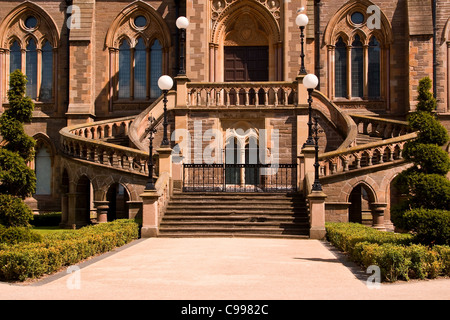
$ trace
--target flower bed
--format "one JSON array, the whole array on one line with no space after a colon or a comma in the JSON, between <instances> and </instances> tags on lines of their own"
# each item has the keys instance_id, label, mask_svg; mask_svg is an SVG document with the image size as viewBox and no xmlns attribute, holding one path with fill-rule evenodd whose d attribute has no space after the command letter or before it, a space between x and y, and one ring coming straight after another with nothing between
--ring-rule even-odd
<instances>
[{"instance_id":1,"label":"flower bed","mask_svg":"<svg viewBox=\"0 0 450 320\"><path fill-rule=\"evenodd\" d=\"M352 260L365 268L374 265L380 268L383 281L393 282L399 280L434 278L441 276L450 276L450 246L437 246L430 247L414 243L415 238L409 234L397 234L385 232L381 232L369 227L358 224L348 223L327 223L326 227L328 241L340 250L348 253Z\"/></svg>"},{"instance_id":2,"label":"flower bed","mask_svg":"<svg viewBox=\"0 0 450 320\"><path fill-rule=\"evenodd\" d=\"M0 244L0 281L24 281L31 278L37 278L46 274L50 274L59 270L63 267L75 264L90 257L107 252L113 249L124 245L138 238L138 226L133 220L119 220L99 225L86 227L81 229L68 232L53 234L44 236L41 242L33 243L22 242L14 245Z\"/></svg>"}]
</instances>

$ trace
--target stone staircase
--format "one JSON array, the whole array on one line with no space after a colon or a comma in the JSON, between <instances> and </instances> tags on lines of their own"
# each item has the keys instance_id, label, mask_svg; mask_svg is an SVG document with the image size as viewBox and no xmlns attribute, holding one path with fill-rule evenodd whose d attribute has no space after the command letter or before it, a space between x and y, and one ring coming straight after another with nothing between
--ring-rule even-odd
<instances>
[{"instance_id":1,"label":"stone staircase","mask_svg":"<svg viewBox=\"0 0 450 320\"><path fill-rule=\"evenodd\" d=\"M169 203L160 225L160 237L268 237L291 238L309 238L309 217L305 199L301 196L296 196L284 194L252 193L175 193Z\"/></svg>"}]
</instances>

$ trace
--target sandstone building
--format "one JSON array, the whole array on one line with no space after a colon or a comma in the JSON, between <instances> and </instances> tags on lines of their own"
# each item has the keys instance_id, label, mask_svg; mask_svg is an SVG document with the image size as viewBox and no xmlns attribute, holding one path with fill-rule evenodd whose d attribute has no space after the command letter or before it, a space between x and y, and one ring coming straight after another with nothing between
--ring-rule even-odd
<instances>
[{"instance_id":1,"label":"sandstone building","mask_svg":"<svg viewBox=\"0 0 450 320\"><path fill-rule=\"evenodd\" d=\"M25 128L37 141L36 159L32 164L37 174L37 193L26 202L37 212L62 211L62 226L69 227L127 217L143 219L143 234L172 234L198 230L215 233L243 228L246 235L260 227L246 225L250 222L261 222L261 232L272 232L271 217L261 207L277 212L277 205L285 202L286 194L297 194L299 205L286 207L308 227L299 225L290 232L321 237L324 221L352 221L372 224L381 229L390 227L390 207L399 198L391 184L396 175L409 166L402 158L402 146L416 135L407 128L406 117L415 107L418 81L427 75L433 79L440 121L450 130L450 2L442 0L273 0L171 0L155 1L95 0L45 0L23 1L0 0L0 111L7 107L8 75L19 68L28 76L27 94L35 100L34 121ZM310 197L314 173L314 148L303 147L309 135L309 96L303 85L304 74L300 74L302 43L301 33L304 37L305 70L318 77L319 83L312 95L312 115L319 117L319 170L323 193ZM148 181L149 115L156 118L154 148L156 191L144 192ZM163 75L170 75L176 83L167 96L167 128L171 145L160 149L164 128L164 100L157 80ZM270 157L274 154L275 143L279 152L277 173L261 173L268 168L252 160L252 150ZM201 157L210 142L205 137L211 128L220 133L213 140L221 143L214 154L216 163L207 165ZM204 212L203 220L169 222L170 216L195 215L195 210ZM175 22L180 15L189 19L184 42ZM222 210L231 210L244 220L227 225ZM302 33L295 22L299 13L307 14L309 22ZM171 152L187 141L191 148L175 157ZM180 129L189 134L184 139L176 133ZM200 211L198 205L216 201ZM313 217L312 209L319 211L319 217ZM249 215L252 206L260 209ZM279 140L271 139L275 131Z\"/></svg>"}]
</instances>

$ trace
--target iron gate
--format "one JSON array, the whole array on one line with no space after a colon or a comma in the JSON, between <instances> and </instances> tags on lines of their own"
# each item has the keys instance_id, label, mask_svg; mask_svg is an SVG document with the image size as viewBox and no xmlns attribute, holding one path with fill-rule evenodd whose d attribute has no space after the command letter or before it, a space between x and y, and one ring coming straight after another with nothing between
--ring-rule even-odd
<instances>
[{"instance_id":1,"label":"iron gate","mask_svg":"<svg viewBox=\"0 0 450 320\"><path fill-rule=\"evenodd\" d=\"M252 164L183 164L183 192L282 192L284 193L297 191L297 164L282 164L274 165Z\"/></svg>"}]
</instances>

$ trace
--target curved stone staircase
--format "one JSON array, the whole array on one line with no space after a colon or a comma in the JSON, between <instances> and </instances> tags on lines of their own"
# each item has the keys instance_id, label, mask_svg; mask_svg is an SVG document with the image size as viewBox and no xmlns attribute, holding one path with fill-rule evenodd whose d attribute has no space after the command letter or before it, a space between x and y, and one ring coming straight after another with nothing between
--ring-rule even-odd
<instances>
[{"instance_id":1,"label":"curved stone staircase","mask_svg":"<svg viewBox=\"0 0 450 320\"><path fill-rule=\"evenodd\" d=\"M256 236L279 237L308 237L309 215L304 194L297 197L277 194L215 194L171 193L165 201L168 203L160 207L160 235L167 237L190 236ZM84 124L61 130L61 143L63 154L81 166L88 164L106 169L138 176L142 178L148 176L148 160L147 141L148 118L150 114L157 119L159 124L163 116L163 104L161 98L140 114L136 116ZM406 122L361 115L348 115L325 97L322 93L315 91L313 95L315 99L314 108L320 112L344 134L345 140L337 150L320 154L320 173L323 178L378 164L377 170L383 170L383 166L401 159L403 147L406 142L416 137L416 133L410 133ZM184 100L187 105L195 103L195 108L202 108L201 101L205 103L204 108L220 101L210 99L211 90L205 84L199 92L192 83L184 92L188 92L185 98L177 96L175 90L169 93L168 110L175 108L177 103ZM272 90L284 92L285 98L276 103L291 103L292 98L296 93L294 84L285 85L282 83ZM165 182L158 185L165 189L164 194L169 194L169 184ZM215 92L219 92L220 84L214 84ZM200 95L202 92L208 95L202 99ZM266 90L265 86L254 90ZM193 93L197 94L194 101Z\"/></svg>"}]
</instances>

